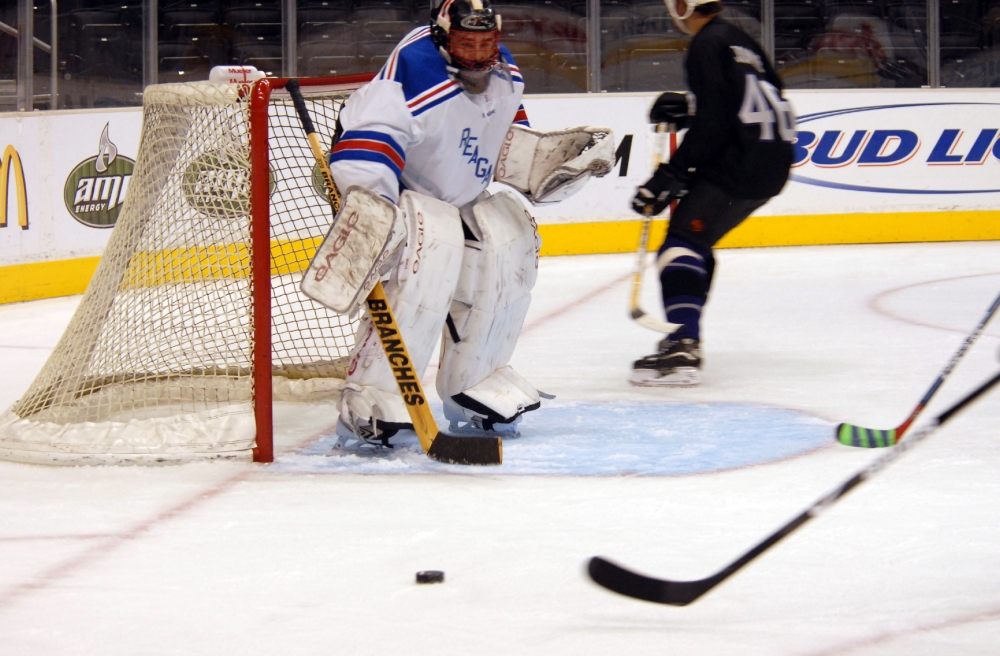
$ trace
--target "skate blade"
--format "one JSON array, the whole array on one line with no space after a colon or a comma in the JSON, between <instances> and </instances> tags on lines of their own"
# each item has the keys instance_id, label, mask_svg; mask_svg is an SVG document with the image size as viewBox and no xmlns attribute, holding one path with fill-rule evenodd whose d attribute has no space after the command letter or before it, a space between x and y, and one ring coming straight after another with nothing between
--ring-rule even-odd
<instances>
[{"instance_id":1,"label":"skate blade","mask_svg":"<svg viewBox=\"0 0 1000 656\"><path fill-rule=\"evenodd\" d=\"M462 437L495 437L503 439L515 439L521 436L520 432L515 428L500 430L487 430L464 423L450 422L448 432L449 434Z\"/></svg>"},{"instance_id":2,"label":"skate blade","mask_svg":"<svg viewBox=\"0 0 1000 656\"><path fill-rule=\"evenodd\" d=\"M337 435L337 440L328 455L332 456L351 455L366 458L388 458L393 455L395 450L391 447L368 443L353 436Z\"/></svg>"},{"instance_id":3,"label":"skate blade","mask_svg":"<svg viewBox=\"0 0 1000 656\"><path fill-rule=\"evenodd\" d=\"M654 370L645 369L632 371L629 377L629 381L633 386L656 387L692 387L700 384L700 371L693 367L678 367L665 376Z\"/></svg>"}]
</instances>

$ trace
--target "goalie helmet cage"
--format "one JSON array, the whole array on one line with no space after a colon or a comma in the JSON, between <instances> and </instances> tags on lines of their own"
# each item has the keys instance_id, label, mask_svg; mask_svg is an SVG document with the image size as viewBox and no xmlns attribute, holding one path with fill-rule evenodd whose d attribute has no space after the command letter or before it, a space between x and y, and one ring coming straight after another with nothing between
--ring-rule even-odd
<instances>
[{"instance_id":1,"label":"goalie helmet cage","mask_svg":"<svg viewBox=\"0 0 1000 656\"><path fill-rule=\"evenodd\" d=\"M265 78L249 88L203 82L150 86L144 92L142 137L133 177L118 182L129 187L118 221L94 275L62 338L26 393L0 419L0 459L47 464L160 463L205 459L273 460L272 399L310 400L332 396L341 388L357 322L316 303L299 292L298 281L331 224L332 215L320 175L282 79ZM348 95L372 78L372 74L299 80L318 131L325 140L334 135L337 115Z\"/></svg>"}]
</instances>

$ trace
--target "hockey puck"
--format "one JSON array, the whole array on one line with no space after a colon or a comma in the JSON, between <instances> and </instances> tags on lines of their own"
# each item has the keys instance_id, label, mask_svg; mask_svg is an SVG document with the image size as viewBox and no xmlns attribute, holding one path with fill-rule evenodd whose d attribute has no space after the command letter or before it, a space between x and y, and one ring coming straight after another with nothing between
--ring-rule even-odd
<instances>
[{"instance_id":1,"label":"hockey puck","mask_svg":"<svg viewBox=\"0 0 1000 656\"><path fill-rule=\"evenodd\" d=\"M429 570L427 571L421 571L416 573L416 582L419 584L444 583L444 571Z\"/></svg>"}]
</instances>

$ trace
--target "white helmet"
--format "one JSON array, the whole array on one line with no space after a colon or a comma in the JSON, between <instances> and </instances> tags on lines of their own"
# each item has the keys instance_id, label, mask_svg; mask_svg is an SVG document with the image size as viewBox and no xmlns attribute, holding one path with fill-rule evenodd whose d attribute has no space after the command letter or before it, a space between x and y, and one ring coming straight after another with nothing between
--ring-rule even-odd
<instances>
[{"instance_id":1,"label":"white helmet","mask_svg":"<svg viewBox=\"0 0 1000 656\"><path fill-rule=\"evenodd\" d=\"M686 34L691 34L682 21L688 18L693 14L696 7L703 5L719 2L721 0L685 0L686 8L686 12L681 16L677 10L677 0L664 0L670 14L674 22L680 30Z\"/></svg>"}]
</instances>

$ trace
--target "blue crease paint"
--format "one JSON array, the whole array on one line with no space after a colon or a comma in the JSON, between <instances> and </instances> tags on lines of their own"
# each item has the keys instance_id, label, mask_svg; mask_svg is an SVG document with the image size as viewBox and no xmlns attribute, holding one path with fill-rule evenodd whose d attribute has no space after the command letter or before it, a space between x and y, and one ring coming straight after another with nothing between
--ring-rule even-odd
<instances>
[{"instance_id":1,"label":"blue crease paint","mask_svg":"<svg viewBox=\"0 0 1000 656\"><path fill-rule=\"evenodd\" d=\"M744 403L717 403L695 404L573 402L544 404L541 410L527 414L521 425L521 437L504 439L504 464L498 467L470 467L441 464L426 458L412 432L395 448L371 455L333 448L338 439L332 433L294 454L282 455L267 469L285 473L402 474L453 473L491 475L594 476L634 475L639 476L673 476L712 472L766 463L806 453L830 443L833 424L798 411ZM442 426L446 426L438 406L435 411Z\"/></svg>"}]
</instances>

